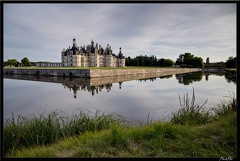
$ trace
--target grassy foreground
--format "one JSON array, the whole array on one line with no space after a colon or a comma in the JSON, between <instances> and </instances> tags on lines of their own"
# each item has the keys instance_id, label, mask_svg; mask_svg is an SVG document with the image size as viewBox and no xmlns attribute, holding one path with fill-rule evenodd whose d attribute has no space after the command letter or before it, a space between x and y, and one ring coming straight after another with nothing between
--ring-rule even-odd
<instances>
[{"instance_id":1,"label":"grassy foreground","mask_svg":"<svg viewBox=\"0 0 240 161\"><path fill-rule=\"evenodd\" d=\"M216 105L216 107L206 110L203 105L194 105L195 96L194 91L191 102L187 95L180 101L181 107L175 114L174 112L169 122L160 122L140 123L137 125L133 125L124 118L116 114L105 114L98 111L92 115L83 111L76 115L71 119L67 119L64 115L60 115L55 112L45 116L41 115L40 118L34 117L29 119L18 116L17 120L6 120L4 127L4 147L5 157L98 157L189 157L210 157L219 158L223 157L230 158L235 158L237 155L236 143L237 137L236 99L232 98L228 101L222 102Z\"/></svg>"}]
</instances>

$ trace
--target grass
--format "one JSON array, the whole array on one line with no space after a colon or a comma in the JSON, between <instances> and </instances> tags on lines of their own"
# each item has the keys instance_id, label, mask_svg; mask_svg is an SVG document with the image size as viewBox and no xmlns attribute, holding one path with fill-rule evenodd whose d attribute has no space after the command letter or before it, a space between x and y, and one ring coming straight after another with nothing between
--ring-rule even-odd
<instances>
[{"instance_id":1,"label":"grass","mask_svg":"<svg viewBox=\"0 0 240 161\"><path fill-rule=\"evenodd\" d=\"M23 147L28 147L38 145L46 145L57 142L62 139L67 137L81 134L87 131L95 131L107 129L111 126L117 124L127 124L127 121L121 116L115 113L109 114L102 113L98 111L94 114L93 114L86 110L79 110L79 113L70 118L62 111L54 111L45 116L43 112L38 118L33 113L31 117L14 116L12 113L12 118L5 120L4 127L4 138L3 136L4 144L4 149L6 153L9 149L14 150Z\"/></svg>"},{"instance_id":2,"label":"grass","mask_svg":"<svg viewBox=\"0 0 240 161\"><path fill-rule=\"evenodd\" d=\"M7 124L4 125L4 147L5 157L85 157L154 157L187 157L212 157L216 158L225 157L235 158L237 154L236 145L237 130L236 107L237 107L235 95L228 101L222 101L214 107L208 110L202 105L195 105L194 89L191 101L188 97L188 94L184 95L183 99L179 98L181 108L176 112L172 116L169 122L156 122L152 121L151 123L134 125L130 123L124 118L116 114L105 114L98 111L94 114L83 111L73 117L69 120L55 112L44 117L29 119L20 117L16 120L7 121Z\"/></svg>"},{"instance_id":3,"label":"grass","mask_svg":"<svg viewBox=\"0 0 240 161\"><path fill-rule=\"evenodd\" d=\"M235 96L235 94L233 93L231 94L230 95L230 100L228 101L219 101L221 102L217 104L217 107L213 108L212 109L212 110L216 115L218 117L224 116L229 114L236 113L237 111L237 102Z\"/></svg>"},{"instance_id":4,"label":"grass","mask_svg":"<svg viewBox=\"0 0 240 161\"><path fill-rule=\"evenodd\" d=\"M173 113L172 114L171 122L175 124L177 124L184 125L182 124L193 125L204 124L210 122L212 118L211 113L211 111L207 111L205 107L203 106L206 104L207 100L201 105L195 105L195 99L194 88L192 98L190 103L188 96L188 93L184 94L183 99L182 101L179 95L179 99L181 108L177 112Z\"/></svg>"}]
</instances>

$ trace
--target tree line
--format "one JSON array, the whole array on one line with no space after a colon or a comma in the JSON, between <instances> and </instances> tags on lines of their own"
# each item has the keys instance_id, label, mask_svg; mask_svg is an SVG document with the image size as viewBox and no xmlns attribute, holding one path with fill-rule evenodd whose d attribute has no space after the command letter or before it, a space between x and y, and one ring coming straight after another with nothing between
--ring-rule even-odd
<instances>
[{"instance_id":1,"label":"tree line","mask_svg":"<svg viewBox=\"0 0 240 161\"><path fill-rule=\"evenodd\" d=\"M191 67L198 68L202 68L204 65L203 59L201 57L197 57L190 53L186 53L184 54L180 54L176 61L176 65L178 65L182 67Z\"/></svg>"},{"instance_id":2,"label":"tree line","mask_svg":"<svg viewBox=\"0 0 240 161\"><path fill-rule=\"evenodd\" d=\"M206 59L206 62L204 66L207 67L221 67L232 68L236 68L237 66L237 60L236 62L237 57L230 56L226 61L227 62L220 61L222 62L218 62L210 63L209 58Z\"/></svg>"},{"instance_id":3,"label":"tree line","mask_svg":"<svg viewBox=\"0 0 240 161\"><path fill-rule=\"evenodd\" d=\"M142 56L144 55L137 56L134 58L129 57L125 58L125 65L128 66L155 66L166 67L170 67L174 65L178 65L180 67L191 67L200 68L204 66L203 59L200 57L196 57L190 53L186 53L184 54L180 54L175 63L173 60L166 58L157 59L155 55L147 56L148 55Z\"/></svg>"},{"instance_id":4,"label":"tree line","mask_svg":"<svg viewBox=\"0 0 240 161\"><path fill-rule=\"evenodd\" d=\"M226 62L218 62L210 63L210 61L209 57L207 58L205 64L201 57L194 56L193 54L189 53L183 53L185 54L180 54L178 58L177 58L175 62L173 60L166 58L157 59L155 55L147 56L148 55L142 56L144 55L137 56L134 58L129 57L125 58L125 65L128 66L150 66L169 67L175 65L179 67L197 68L201 68L205 66L214 67L221 67L232 68L236 68L236 57L234 57L230 56Z\"/></svg>"},{"instance_id":5,"label":"tree line","mask_svg":"<svg viewBox=\"0 0 240 161\"><path fill-rule=\"evenodd\" d=\"M152 55L150 56L144 55L146 56L141 55L139 56L137 56L134 58L129 57L125 58L125 65L128 66L153 66L168 67L172 66L174 63L174 61L170 59L166 59L162 58L161 59L157 59L156 56Z\"/></svg>"},{"instance_id":6,"label":"tree line","mask_svg":"<svg viewBox=\"0 0 240 161\"><path fill-rule=\"evenodd\" d=\"M193 54L189 53L185 53L179 55L175 62L173 60L166 58L157 59L154 55L149 56L145 55L146 56L141 55L134 58L128 57L125 58L125 65L128 66L150 66L169 67L175 65L179 67L202 68L203 66L210 67L221 67L232 68L236 68L237 64L236 59L238 58L231 56L225 61L227 62L220 62L210 63L210 61L209 57L207 58L205 63L204 63L202 58L200 57L194 56ZM16 67L27 66L36 66L36 62L30 62L28 58L24 57L19 63L16 59L9 59L6 61L4 61L3 66L12 66Z\"/></svg>"},{"instance_id":7,"label":"tree line","mask_svg":"<svg viewBox=\"0 0 240 161\"><path fill-rule=\"evenodd\" d=\"M36 64L34 62L30 62L28 58L26 57L24 57L20 62L15 59L8 59L6 62L5 60L3 66L12 66L16 67L29 66L33 66Z\"/></svg>"}]
</instances>

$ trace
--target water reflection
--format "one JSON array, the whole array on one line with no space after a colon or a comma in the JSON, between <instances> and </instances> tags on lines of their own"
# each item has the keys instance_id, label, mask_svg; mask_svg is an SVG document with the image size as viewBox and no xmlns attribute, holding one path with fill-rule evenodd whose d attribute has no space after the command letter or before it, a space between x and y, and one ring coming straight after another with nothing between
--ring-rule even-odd
<instances>
[{"instance_id":1,"label":"water reflection","mask_svg":"<svg viewBox=\"0 0 240 161\"><path fill-rule=\"evenodd\" d=\"M156 80L158 78L156 77L152 78L147 78L143 79L139 79L137 80L141 82L144 81L146 82L148 80L150 80L152 82Z\"/></svg>"},{"instance_id":2,"label":"water reflection","mask_svg":"<svg viewBox=\"0 0 240 161\"><path fill-rule=\"evenodd\" d=\"M203 76L204 76L204 73L202 72L195 72L193 73L177 74L175 76L178 81L179 84L189 85L194 82L199 81L201 81Z\"/></svg>"},{"instance_id":3,"label":"water reflection","mask_svg":"<svg viewBox=\"0 0 240 161\"><path fill-rule=\"evenodd\" d=\"M236 76L234 75L232 75L226 72L214 72L216 73L210 72L204 72L200 71L200 72L187 73L181 74L176 74L175 76L178 81L179 84L189 85L193 83L194 82L201 81L203 77L204 76L205 76L205 80L207 81L209 80L209 76L211 75L224 76L227 82L229 83L234 82L232 83L236 84Z\"/></svg>"},{"instance_id":4,"label":"water reflection","mask_svg":"<svg viewBox=\"0 0 240 161\"><path fill-rule=\"evenodd\" d=\"M173 77L173 75L165 75L167 76L162 76L150 78L139 79L137 80L141 82L144 81L146 82L148 80L152 81L150 82L156 81L157 78L164 79L168 79Z\"/></svg>"},{"instance_id":5,"label":"water reflection","mask_svg":"<svg viewBox=\"0 0 240 161\"><path fill-rule=\"evenodd\" d=\"M4 79L4 118L10 118L13 110L15 115L25 115L29 113L33 113L38 114L39 108L50 112L56 109L63 110L69 113L74 113L76 108L85 109L92 111L100 110L106 112L116 112L132 120L137 120L141 121L146 119L150 112L150 119L156 120L166 117L179 108L179 102L178 97L187 92L191 93L193 86L196 93L197 104L200 104L208 99L208 107L211 107L221 99L228 99L222 96L228 96L229 91L236 91L236 86L232 83L226 83L229 82L234 82L234 78L229 76L225 77L225 73L208 73L196 72L187 74L152 76L141 76L143 75L124 77L114 77L87 79L83 78L75 78L71 79L67 77L48 77L38 76L40 77L15 75L9 76L4 75L4 78L11 78L9 79ZM189 85L185 86L184 83Z\"/></svg>"},{"instance_id":6,"label":"water reflection","mask_svg":"<svg viewBox=\"0 0 240 161\"><path fill-rule=\"evenodd\" d=\"M132 80L138 77L130 76L115 77L99 78L73 78L55 77L35 76L27 75L29 76L13 75L5 75L4 73L4 78L27 80L46 82L60 83L63 85L64 89L68 89L73 92L73 97L77 99L77 95L78 91L85 91L89 92L93 96L96 94L98 94L104 90L108 91L107 92L111 91L113 82L114 83L118 83L119 85L119 89L123 88L122 87L122 83L125 81ZM177 74L175 76L179 84L189 85L193 83L194 82L201 81L204 75L207 82L209 80L209 76L212 75L225 76L226 81L229 83L234 82L232 83L236 84L236 76L230 75L227 73L220 73L222 72L214 73L205 72L199 71L201 72L193 72L189 73ZM173 75L163 75L165 76L152 77L150 78L142 76L143 78L139 79L135 79L140 82L144 81L145 82L149 80L151 82L155 81L159 78L160 79L168 79L173 77ZM138 78L140 77L139 75Z\"/></svg>"},{"instance_id":7,"label":"water reflection","mask_svg":"<svg viewBox=\"0 0 240 161\"><path fill-rule=\"evenodd\" d=\"M228 73L227 73L223 76L225 76L225 78L229 84L230 83L233 82L235 85L236 83L236 75L232 75Z\"/></svg>"},{"instance_id":8,"label":"water reflection","mask_svg":"<svg viewBox=\"0 0 240 161\"><path fill-rule=\"evenodd\" d=\"M63 83L62 86L63 84L64 88L68 88L70 91L73 90L74 96L74 98L77 98L77 92L80 91L87 91L91 93L93 97L95 94L96 93L97 94L103 90L105 88L107 92L111 91L112 85L112 83L101 85L91 86L87 85L83 85L71 84ZM121 83L123 82L119 82L119 89L121 89Z\"/></svg>"}]
</instances>

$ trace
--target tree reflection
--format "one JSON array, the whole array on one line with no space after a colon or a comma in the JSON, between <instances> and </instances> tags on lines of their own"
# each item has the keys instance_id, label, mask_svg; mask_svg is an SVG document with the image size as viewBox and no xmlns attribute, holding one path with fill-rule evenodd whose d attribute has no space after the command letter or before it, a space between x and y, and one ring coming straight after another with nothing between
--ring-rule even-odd
<instances>
[{"instance_id":1,"label":"tree reflection","mask_svg":"<svg viewBox=\"0 0 240 161\"><path fill-rule=\"evenodd\" d=\"M163 79L167 79L172 78L173 75L168 75L166 76L161 76L158 78Z\"/></svg>"},{"instance_id":2,"label":"tree reflection","mask_svg":"<svg viewBox=\"0 0 240 161\"><path fill-rule=\"evenodd\" d=\"M235 74L228 72L204 72L206 81L208 81L210 75L224 76L226 80L228 83L232 83L236 84L236 74Z\"/></svg>"},{"instance_id":3,"label":"tree reflection","mask_svg":"<svg viewBox=\"0 0 240 161\"><path fill-rule=\"evenodd\" d=\"M225 75L224 75L227 82L229 83L234 82L232 83L236 84L236 75L233 75L229 73L225 73Z\"/></svg>"},{"instance_id":4,"label":"tree reflection","mask_svg":"<svg viewBox=\"0 0 240 161\"><path fill-rule=\"evenodd\" d=\"M200 72L196 72L181 74L176 74L175 76L178 81L179 84L189 85L194 82L199 81L201 81L204 74L202 71Z\"/></svg>"}]
</instances>

